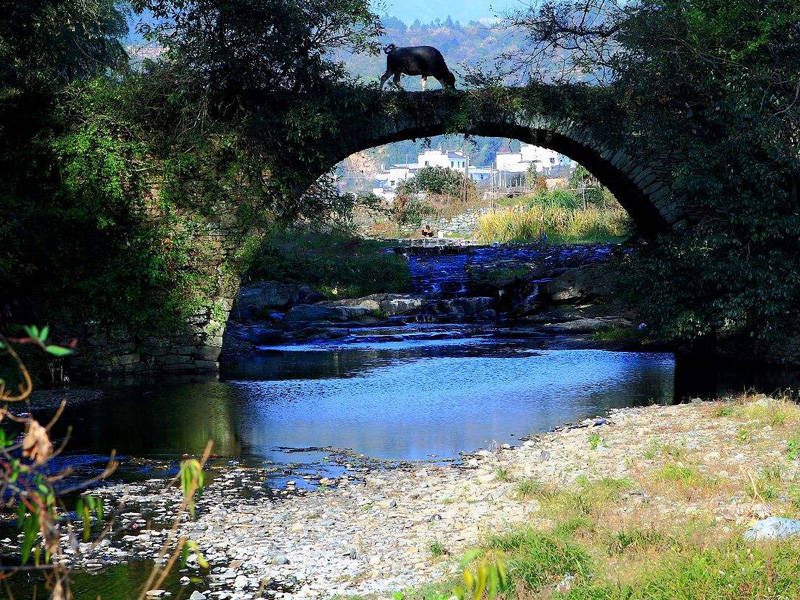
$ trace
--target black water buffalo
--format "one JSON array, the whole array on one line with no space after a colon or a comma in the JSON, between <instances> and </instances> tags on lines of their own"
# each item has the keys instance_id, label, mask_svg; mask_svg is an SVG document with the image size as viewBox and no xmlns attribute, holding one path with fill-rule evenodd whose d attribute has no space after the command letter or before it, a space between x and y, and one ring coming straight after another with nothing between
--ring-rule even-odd
<instances>
[{"instance_id":1,"label":"black water buffalo","mask_svg":"<svg viewBox=\"0 0 800 600\"><path fill-rule=\"evenodd\" d=\"M401 75L422 75L422 90L425 91L428 76L434 76L443 86L455 89L455 77L448 68L441 53L436 48L429 46L405 47L398 48L393 43L383 49L387 56L387 70L381 78L380 88L382 89L386 81L393 76L393 83L399 90L403 89L400 83Z\"/></svg>"}]
</instances>

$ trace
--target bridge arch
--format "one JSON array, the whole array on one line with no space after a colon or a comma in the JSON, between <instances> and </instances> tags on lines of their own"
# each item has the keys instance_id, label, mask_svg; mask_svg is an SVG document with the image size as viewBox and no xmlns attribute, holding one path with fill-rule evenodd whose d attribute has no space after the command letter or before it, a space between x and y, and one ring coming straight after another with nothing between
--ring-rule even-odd
<instances>
[{"instance_id":1,"label":"bridge arch","mask_svg":"<svg viewBox=\"0 0 800 600\"><path fill-rule=\"evenodd\" d=\"M556 151L585 166L602 184L608 188L631 216L640 233L650 236L680 226L686 215L674 198L670 170L650 158L632 155L612 136L605 135L600 127L577 116L573 118L549 115L539 111L480 110L466 116L463 107L466 95L443 92L401 93L385 94L386 100L379 100L364 114L352 114L340 123L340 137L328 150L330 168L354 153L390 143L456 133L480 136L510 138ZM392 96L401 98L399 104L392 102Z\"/></svg>"}]
</instances>

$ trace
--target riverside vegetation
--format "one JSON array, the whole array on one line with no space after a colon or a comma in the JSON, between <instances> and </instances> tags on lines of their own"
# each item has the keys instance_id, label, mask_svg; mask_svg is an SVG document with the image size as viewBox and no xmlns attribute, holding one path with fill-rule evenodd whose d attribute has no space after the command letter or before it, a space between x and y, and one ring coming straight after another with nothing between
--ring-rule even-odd
<instances>
[{"instance_id":1,"label":"riverside vegetation","mask_svg":"<svg viewBox=\"0 0 800 600\"><path fill-rule=\"evenodd\" d=\"M244 282L266 280L307 284L329 299L356 298L378 293L401 293L409 291L411 282L408 264L404 257L392 252L386 243L360 238L345 231L330 231L322 233L297 228L275 231L269 235L253 250L249 268L244 277Z\"/></svg>"},{"instance_id":2,"label":"riverside vegetation","mask_svg":"<svg viewBox=\"0 0 800 600\"><path fill-rule=\"evenodd\" d=\"M577 165L571 176L568 189L548 189L544 177L530 173L534 190L532 194L514 199L500 199L497 203L500 207L499 211L484 215L479 219L477 235L484 242L518 242L546 240L555 243L600 243L623 240L633 229L630 218L608 189L599 184L583 166Z\"/></svg>"},{"instance_id":3,"label":"riverside vegetation","mask_svg":"<svg viewBox=\"0 0 800 600\"><path fill-rule=\"evenodd\" d=\"M0 382L0 489L5 508L16 512L19 564L0 565L0 575L6 582L4 588L11 598L14 594L7 582L11 578L34 570L44 575L44 586L51 600L67 600L72 598L69 563L71 555L100 544L110 533L121 507L108 505L90 490L114 472L118 465L113 453L104 470L94 478L70 482L71 468L59 468L55 460L64 447L57 447L51 437L51 430L63 412L66 401L62 401L60 407L45 426L30 413L30 401L34 386L32 378L18 351L20 347L29 346L57 357L68 356L73 350L49 343L49 327L25 326L25 337L11 338L0 335L0 356L12 365ZM191 553L198 565L208 565L195 541L174 535L185 516L195 517L195 499L202 494L204 483L203 467L210 453L210 442L203 457L183 460L173 481L181 489L182 499L177 507L171 531L166 537L146 586L159 585L179 558L184 564ZM24 404L28 410L20 413L9 407Z\"/></svg>"}]
</instances>

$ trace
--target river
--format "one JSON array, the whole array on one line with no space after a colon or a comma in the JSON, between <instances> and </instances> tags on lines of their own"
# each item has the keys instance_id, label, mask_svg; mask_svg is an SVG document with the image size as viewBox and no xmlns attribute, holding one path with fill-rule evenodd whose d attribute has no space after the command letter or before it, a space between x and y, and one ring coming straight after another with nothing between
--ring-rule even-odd
<instances>
[{"instance_id":1,"label":"river","mask_svg":"<svg viewBox=\"0 0 800 600\"><path fill-rule=\"evenodd\" d=\"M208 440L214 441L215 467L231 463L275 467L265 485L281 489L291 480L301 487L313 487L321 476L337 476L354 460L375 460L380 467L403 461L456 462L463 453L504 444L516 445L520 439L568 423L603 414L611 408L657 403L670 404L698 396L713 396L755 387L766 392L797 385L786 373L681 363L670 353L609 351L552 344L543 349L541 337L476 330L461 324L352 329L344 338L262 347L226 366L219 379L104 386L99 400L68 408L54 432L59 437L72 430L65 452L56 465L75 467L75 478L97 473L113 449L123 461L117 480L171 475L180 456L201 453ZM78 575L75 589L106 598L126 598L148 570L150 562L114 567L99 576ZM414 266L415 285L429 293L460 294L468 287L454 270L466 268L463 258L438 258ZM15 583L18 597L31 592L21 576ZM185 591L172 576L167 585Z\"/></svg>"}]
</instances>

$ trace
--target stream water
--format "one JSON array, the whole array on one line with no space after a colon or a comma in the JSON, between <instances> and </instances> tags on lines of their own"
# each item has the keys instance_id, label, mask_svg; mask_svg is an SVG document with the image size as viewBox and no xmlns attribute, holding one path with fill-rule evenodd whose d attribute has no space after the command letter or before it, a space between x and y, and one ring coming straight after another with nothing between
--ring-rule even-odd
<instances>
[{"instance_id":1,"label":"stream water","mask_svg":"<svg viewBox=\"0 0 800 600\"><path fill-rule=\"evenodd\" d=\"M325 460L335 447L377 459L446 461L458 459L459 453L505 443L573 421L599 415L612 408L657 403L672 403L700 395L710 396L752 388L767 392L799 386L791 374L782 371L715 367L677 362L671 354L573 349L542 350L535 338L468 333L466 325L419 325L414 328L352 330L347 337L332 341L261 347L226 368L219 380L107 386L99 400L69 408L54 433L73 432L57 467L71 465L81 477L99 470L113 449L123 458L122 477L141 478L170 474L181 455L200 453L211 438L218 460L277 465L271 486L280 487L292 478L303 484L302 474L335 474L343 468ZM462 295L468 292L463 273L470 264L478 266L508 250L483 250L411 260L415 288L433 295ZM75 580L77 597L128 598L144 578L152 563L115 566L99 577L79 573ZM29 597L33 583L21 578L15 582L16 597ZM599 259L610 251L604 247L572 257L579 261ZM544 258L534 253L529 256L499 256L507 264ZM191 589L178 586L172 575L167 587L186 597ZM165 469L139 459L165 459Z\"/></svg>"}]
</instances>

